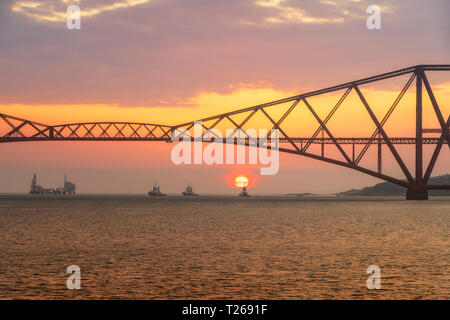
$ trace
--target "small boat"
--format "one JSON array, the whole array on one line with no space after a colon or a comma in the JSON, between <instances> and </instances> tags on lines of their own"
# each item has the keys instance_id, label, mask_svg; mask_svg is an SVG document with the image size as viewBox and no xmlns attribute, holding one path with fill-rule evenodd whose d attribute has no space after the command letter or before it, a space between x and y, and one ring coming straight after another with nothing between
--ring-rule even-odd
<instances>
[{"instance_id":1,"label":"small boat","mask_svg":"<svg viewBox=\"0 0 450 320\"><path fill-rule=\"evenodd\" d=\"M186 188L186 190L181 194L184 196L198 196L198 194L194 193L193 190L192 186L188 185Z\"/></svg>"},{"instance_id":2,"label":"small boat","mask_svg":"<svg viewBox=\"0 0 450 320\"><path fill-rule=\"evenodd\" d=\"M242 191L239 195L239 197L250 197L250 196L247 191L246 187L243 187Z\"/></svg>"},{"instance_id":3,"label":"small boat","mask_svg":"<svg viewBox=\"0 0 450 320\"><path fill-rule=\"evenodd\" d=\"M161 193L159 185L155 183L154 187L153 185L153 190L148 192L149 196L166 196L166 194Z\"/></svg>"}]
</instances>

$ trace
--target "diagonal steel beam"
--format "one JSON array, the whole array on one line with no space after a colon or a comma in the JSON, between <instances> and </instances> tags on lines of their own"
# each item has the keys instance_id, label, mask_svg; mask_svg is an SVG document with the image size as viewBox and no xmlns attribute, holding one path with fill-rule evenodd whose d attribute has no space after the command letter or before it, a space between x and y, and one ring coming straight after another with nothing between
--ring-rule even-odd
<instances>
[{"instance_id":1,"label":"diagonal steel beam","mask_svg":"<svg viewBox=\"0 0 450 320\"><path fill-rule=\"evenodd\" d=\"M51 133L50 134L51 130L51 127L47 127L43 129L41 129L35 128L39 131L30 137L37 137L42 134L43 136L47 138L49 137ZM47 130L49 134L46 134Z\"/></svg>"},{"instance_id":2,"label":"diagonal steel beam","mask_svg":"<svg viewBox=\"0 0 450 320\"><path fill-rule=\"evenodd\" d=\"M329 130L324 123L317 114L311 106L307 101L306 98L303 98L303 100L306 105L311 112L319 123L323 130L325 130L325 131L331 139L335 145L344 157L348 163L352 163L351 159L348 156L341 146L336 140L335 138Z\"/></svg>"},{"instance_id":3,"label":"diagonal steel beam","mask_svg":"<svg viewBox=\"0 0 450 320\"><path fill-rule=\"evenodd\" d=\"M202 125L201 123L202 127L206 130L205 131L202 135L202 141L207 133L211 133L212 134L218 138L220 138L220 136L213 131L211 130L214 128L209 128L202 123Z\"/></svg>"},{"instance_id":4,"label":"diagonal steel beam","mask_svg":"<svg viewBox=\"0 0 450 320\"><path fill-rule=\"evenodd\" d=\"M174 138L177 139L182 135L184 136L186 133L188 131L194 126L195 122L196 121L194 121L176 137ZM178 130L177 129L180 131L182 131L178 128L180 127L175 127L174 130ZM188 137L190 138L189 134Z\"/></svg>"},{"instance_id":5,"label":"diagonal steel beam","mask_svg":"<svg viewBox=\"0 0 450 320\"><path fill-rule=\"evenodd\" d=\"M279 151L288 153L295 154L311 158L333 164L352 169L359 171L372 176L392 183L409 189L410 184L408 182L391 177L381 173L376 172L366 168L354 165L350 163L335 159L324 157L314 154L306 152L292 150L292 149L279 148Z\"/></svg>"},{"instance_id":6,"label":"diagonal steel beam","mask_svg":"<svg viewBox=\"0 0 450 320\"><path fill-rule=\"evenodd\" d=\"M285 136L285 137L294 147L298 152L302 152L301 151L298 147L286 133L280 128L277 129ZM276 125L276 123L268 114L263 108L260 109L264 114L273 124L274 125Z\"/></svg>"},{"instance_id":7,"label":"diagonal steel beam","mask_svg":"<svg viewBox=\"0 0 450 320\"><path fill-rule=\"evenodd\" d=\"M381 127L383 127L405 94L409 88L416 76L414 72L400 93L397 97L393 104L388 111L380 123ZM365 154L375 138L377 136L378 132L378 128L376 128L372 135L370 139L360 152L355 161L355 164L359 164L359 163Z\"/></svg>"},{"instance_id":8,"label":"diagonal steel beam","mask_svg":"<svg viewBox=\"0 0 450 320\"><path fill-rule=\"evenodd\" d=\"M79 136L76 132L81 126L81 124L80 124L74 129L73 130L71 125L69 125L66 127L70 129L68 130L72 130L70 131L73 133L69 134L69 138L72 134L79 138Z\"/></svg>"},{"instance_id":9,"label":"diagonal steel beam","mask_svg":"<svg viewBox=\"0 0 450 320\"><path fill-rule=\"evenodd\" d=\"M202 140L204 136L209 132L213 133L216 137L220 138L217 134L210 130L214 129L214 127L224 119L224 117L220 117L222 118L218 118L208 129L207 127L203 125L203 121L202 124L202 126L207 130L203 133L202 138Z\"/></svg>"},{"instance_id":10,"label":"diagonal steel beam","mask_svg":"<svg viewBox=\"0 0 450 320\"><path fill-rule=\"evenodd\" d=\"M83 125L83 127L87 130L85 134L83 135L86 137L91 136L89 137L94 137L93 133L92 135L92 131L97 125L97 123L94 123L94 125L93 123L89 129L85 126L87 125Z\"/></svg>"},{"instance_id":11,"label":"diagonal steel beam","mask_svg":"<svg viewBox=\"0 0 450 320\"><path fill-rule=\"evenodd\" d=\"M232 132L236 132L234 131L239 130L243 132L248 138L252 138L248 133L243 130L242 129L237 123L228 116L225 117L228 119L235 127L236 125L236 129ZM228 139L228 138L232 136L230 134L230 136L226 138Z\"/></svg>"},{"instance_id":12,"label":"diagonal steel beam","mask_svg":"<svg viewBox=\"0 0 450 320\"><path fill-rule=\"evenodd\" d=\"M47 130L48 130L48 126L45 126L44 129L41 129L36 126L32 121L28 121L30 122L28 124L34 128L37 132L37 134L40 134Z\"/></svg>"},{"instance_id":13,"label":"diagonal steel beam","mask_svg":"<svg viewBox=\"0 0 450 320\"><path fill-rule=\"evenodd\" d=\"M163 126L159 126L160 129L164 134L160 137L161 139L165 137L163 136L167 136L168 140L171 140L171 136L168 134L171 132L171 128L170 128L166 131Z\"/></svg>"},{"instance_id":14,"label":"diagonal steel beam","mask_svg":"<svg viewBox=\"0 0 450 320\"><path fill-rule=\"evenodd\" d=\"M119 136L123 137L121 138L125 137L122 131L125 128L126 124L124 124L120 129L114 122L113 125L117 130L116 134L113 136L117 138Z\"/></svg>"},{"instance_id":15,"label":"diagonal steel beam","mask_svg":"<svg viewBox=\"0 0 450 320\"><path fill-rule=\"evenodd\" d=\"M144 125L145 129L149 132L148 133L146 136L147 139L150 136L154 136L152 137L156 138L155 134L153 132L156 130L157 126L153 126L153 128L151 128L151 131L148 127L148 125Z\"/></svg>"},{"instance_id":16,"label":"diagonal steel beam","mask_svg":"<svg viewBox=\"0 0 450 320\"><path fill-rule=\"evenodd\" d=\"M60 129L56 131L56 135L54 136L58 136L60 138L64 138L63 134L62 136L62 131L67 127L64 125L58 126ZM55 126L54 128L56 128Z\"/></svg>"},{"instance_id":17,"label":"diagonal steel beam","mask_svg":"<svg viewBox=\"0 0 450 320\"><path fill-rule=\"evenodd\" d=\"M450 116L449 116L441 134L438 144L436 146L426 171L423 178L423 183L426 185L431 175L433 169L442 147L445 140L446 139L445 132L449 130L450 124Z\"/></svg>"},{"instance_id":18,"label":"diagonal steel beam","mask_svg":"<svg viewBox=\"0 0 450 320\"><path fill-rule=\"evenodd\" d=\"M228 115L226 118L228 118L237 128L226 138L233 136L237 130L241 130L243 132L248 136L249 136L242 128L243 125L248 122L253 115L259 110L257 109L255 109L238 125L233 121L231 119Z\"/></svg>"},{"instance_id":19,"label":"diagonal steel beam","mask_svg":"<svg viewBox=\"0 0 450 320\"><path fill-rule=\"evenodd\" d=\"M107 128L103 128L101 124L99 124L100 129L101 127L102 133L98 136L102 137L100 136L106 135L107 137L111 137L110 136L107 132L107 131L112 125L112 123L110 123L105 127Z\"/></svg>"},{"instance_id":20,"label":"diagonal steel beam","mask_svg":"<svg viewBox=\"0 0 450 320\"><path fill-rule=\"evenodd\" d=\"M279 127L281 124L292 111L298 104L300 101L301 100L296 100L290 107L277 122L267 134L263 139L263 140L267 140L269 135L272 130L276 129L280 129L280 127Z\"/></svg>"},{"instance_id":21,"label":"diagonal steel beam","mask_svg":"<svg viewBox=\"0 0 450 320\"><path fill-rule=\"evenodd\" d=\"M15 126L8 120L8 116L3 114L0 114L0 117L12 128L10 129L14 129L13 130L17 127ZM24 133L19 132L19 133L22 137L26 137L22 134ZM22 120L22 124L24 121L26 120ZM5 136L6 138L6 135Z\"/></svg>"},{"instance_id":22,"label":"diagonal steel beam","mask_svg":"<svg viewBox=\"0 0 450 320\"><path fill-rule=\"evenodd\" d=\"M406 177L410 183L410 184L414 184L414 179L395 148L384 130L381 126L372 110L368 104L365 98L362 94L359 88L355 85L354 87L360 99L364 105L373 121L377 127L379 132L381 133L385 142L388 146L393 155Z\"/></svg>"},{"instance_id":23,"label":"diagonal steel beam","mask_svg":"<svg viewBox=\"0 0 450 320\"><path fill-rule=\"evenodd\" d=\"M324 122L325 125L331 118L343 102L351 91L353 87L349 87L344 94L339 100L337 103L327 116L323 122ZM322 129L322 128L319 124L319 126L311 138L305 145L302 149L302 151L306 151L309 147L314 139L315 139Z\"/></svg>"},{"instance_id":24,"label":"diagonal steel beam","mask_svg":"<svg viewBox=\"0 0 450 320\"><path fill-rule=\"evenodd\" d=\"M13 125L13 130L12 130L5 135L4 137L9 137L15 133L18 133L20 136L25 137L25 135L19 130L23 127L30 122L26 121L23 121L20 125L14 127Z\"/></svg>"},{"instance_id":25,"label":"diagonal steel beam","mask_svg":"<svg viewBox=\"0 0 450 320\"><path fill-rule=\"evenodd\" d=\"M444 128L446 124L444 118L440 109L437 102L431 87L427 78L425 74L426 73L422 71L422 77L423 83L424 83L428 94L431 101L437 117L444 134L445 138L447 139L447 143L450 149L450 136L448 130L444 130Z\"/></svg>"},{"instance_id":26,"label":"diagonal steel beam","mask_svg":"<svg viewBox=\"0 0 450 320\"><path fill-rule=\"evenodd\" d=\"M136 127L138 128L134 128L130 123L130 128L131 128L133 132L132 136L133 134L139 138L141 138L141 137L138 132L142 126L142 124L140 124Z\"/></svg>"}]
</instances>

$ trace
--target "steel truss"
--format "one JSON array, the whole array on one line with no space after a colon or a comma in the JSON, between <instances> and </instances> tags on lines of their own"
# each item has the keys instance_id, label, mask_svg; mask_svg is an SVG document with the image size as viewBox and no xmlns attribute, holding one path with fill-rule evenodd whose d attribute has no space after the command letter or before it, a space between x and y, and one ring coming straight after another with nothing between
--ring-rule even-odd
<instances>
[{"instance_id":1,"label":"steel truss","mask_svg":"<svg viewBox=\"0 0 450 320\"><path fill-rule=\"evenodd\" d=\"M407 188L407 199L428 199L428 189L450 189L450 185L428 185L429 179L444 143L450 148L450 116L445 120L426 75L425 71L450 71L450 65L419 65L359 80L242 109L172 126L155 124L119 122L101 122L48 125L0 113L0 127L6 125L9 131L0 137L0 143L27 141L161 141L170 142L189 135L189 130L201 121L204 131L202 137L204 141L211 141L211 135L215 134L213 129L224 120L228 120L233 126L234 131L230 136L243 133L244 141L232 143L242 143L248 146L253 145L248 134L243 128L246 123L257 114L261 114L272 123L271 129L278 129L281 135L278 142L289 145L293 148L279 147L279 151L304 156L353 169ZM352 90L356 92L362 104L368 113L376 128L370 138L346 137L335 137L327 125ZM377 118L359 87L362 85L401 76L411 74L409 79L381 121ZM416 130L415 137L390 137L386 134L384 126L407 91L415 80L416 90ZM304 103L317 122L318 128L311 137L291 137L281 127L283 122L300 103ZM343 95L325 118L321 119L307 98L345 89ZM399 179L382 173L381 160L382 145L387 146L404 175L404 179ZM423 85L431 101L440 128L426 129L422 128L422 103ZM415 144L415 172L414 177L394 146L400 144ZM376 171L361 166L360 163L371 145L378 145L378 167ZM284 114L276 121L265 111L269 107L284 104L289 102L293 103ZM434 144L435 148L432 156L423 173L423 144ZM343 160L325 156L325 145L334 145L342 156ZM318 155L307 151L312 144L320 144L322 152ZM249 113L239 124L233 119L234 115ZM353 145L351 156L347 154L341 145ZM439 137L423 137L423 133L438 133ZM364 145L359 153L355 153L355 145ZM266 137L270 149L270 138ZM208 127L205 122L213 122Z\"/></svg>"}]
</instances>

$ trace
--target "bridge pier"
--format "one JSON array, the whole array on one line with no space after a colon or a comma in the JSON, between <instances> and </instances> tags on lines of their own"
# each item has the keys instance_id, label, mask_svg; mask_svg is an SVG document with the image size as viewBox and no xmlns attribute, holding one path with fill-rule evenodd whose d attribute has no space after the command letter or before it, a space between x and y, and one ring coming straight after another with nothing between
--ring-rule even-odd
<instances>
[{"instance_id":1,"label":"bridge pier","mask_svg":"<svg viewBox=\"0 0 450 320\"><path fill-rule=\"evenodd\" d=\"M428 190L426 189L407 189L406 194L406 200L428 200Z\"/></svg>"}]
</instances>

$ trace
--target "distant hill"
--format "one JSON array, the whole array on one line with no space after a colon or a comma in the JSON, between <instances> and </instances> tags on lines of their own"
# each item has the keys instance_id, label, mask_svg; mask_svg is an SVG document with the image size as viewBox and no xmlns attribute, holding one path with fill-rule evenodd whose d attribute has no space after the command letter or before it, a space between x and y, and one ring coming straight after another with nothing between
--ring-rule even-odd
<instances>
[{"instance_id":1,"label":"distant hill","mask_svg":"<svg viewBox=\"0 0 450 320\"><path fill-rule=\"evenodd\" d=\"M336 195L345 196L373 196L396 195L406 195L406 189L397 185L393 184L389 182L384 182L375 185L371 187L367 187L360 189L354 189L339 193ZM431 177L428 184L445 184L450 185L450 174L446 174L441 176ZM429 195L450 195L450 190L429 190Z\"/></svg>"}]
</instances>

